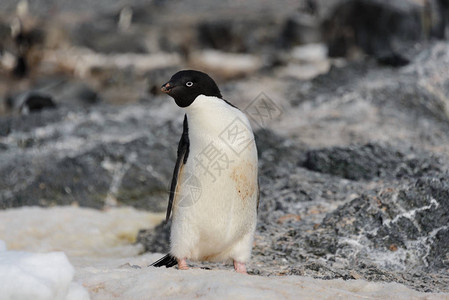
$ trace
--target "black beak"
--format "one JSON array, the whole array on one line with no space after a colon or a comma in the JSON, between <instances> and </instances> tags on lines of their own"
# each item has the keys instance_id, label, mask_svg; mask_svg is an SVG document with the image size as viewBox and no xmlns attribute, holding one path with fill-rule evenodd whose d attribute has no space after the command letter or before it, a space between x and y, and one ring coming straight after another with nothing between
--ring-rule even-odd
<instances>
[{"instance_id":1,"label":"black beak","mask_svg":"<svg viewBox=\"0 0 449 300\"><path fill-rule=\"evenodd\" d=\"M173 87L170 83L170 82L165 83L163 86L162 84L161 91L165 93L169 93L170 91Z\"/></svg>"}]
</instances>

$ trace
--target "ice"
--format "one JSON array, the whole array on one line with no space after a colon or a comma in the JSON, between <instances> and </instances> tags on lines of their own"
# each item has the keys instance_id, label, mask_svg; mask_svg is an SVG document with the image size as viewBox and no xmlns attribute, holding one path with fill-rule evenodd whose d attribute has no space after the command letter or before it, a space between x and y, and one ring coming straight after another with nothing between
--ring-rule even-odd
<instances>
[{"instance_id":1,"label":"ice","mask_svg":"<svg viewBox=\"0 0 449 300\"><path fill-rule=\"evenodd\" d=\"M88 293L82 286L77 283L72 282L74 276L75 270L63 252L36 253L13 251L0 251L0 299L5 300L13 299L16 300L27 300L31 299L38 300L65 300L72 299L85 300L89 299Z\"/></svg>"},{"instance_id":2,"label":"ice","mask_svg":"<svg viewBox=\"0 0 449 300\"><path fill-rule=\"evenodd\" d=\"M139 254L143 249L133 242L139 229L153 227L163 219L163 214L154 214L129 208L118 208L104 211L75 207L33 208L25 207L0 211L0 300L19 299L50 299L81 300L90 299L94 300L175 299L386 299L449 299L449 294L437 294L421 293L396 283L369 282L362 280L322 280L298 276L274 276L266 277L253 275L247 276L235 273L229 265L229 270L207 270L195 269L180 271L175 268L156 268L147 266L160 258L162 254ZM14 298L10 294L15 293Z\"/></svg>"}]
</instances>

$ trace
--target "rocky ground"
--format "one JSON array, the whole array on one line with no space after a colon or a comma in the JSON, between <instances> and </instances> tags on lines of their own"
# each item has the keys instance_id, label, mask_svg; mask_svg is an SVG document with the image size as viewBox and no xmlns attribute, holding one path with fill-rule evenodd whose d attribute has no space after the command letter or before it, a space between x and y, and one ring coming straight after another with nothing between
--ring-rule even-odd
<instances>
[{"instance_id":1,"label":"rocky ground","mask_svg":"<svg viewBox=\"0 0 449 300\"><path fill-rule=\"evenodd\" d=\"M447 96L433 104L430 95L449 95L448 86L435 89L420 82L427 80L419 75L411 76L418 69L425 69L436 77L448 75L446 70L428 69L434 62L433 55L447 57L448 43L437 43L416 56L428 58L414 62L406 68L398 69L385 68L372 65L361 73L359 64L350 64L308 82L289 82L286 94L295 89L299 99L283 104L290 106L269 129L259 129L256 133L260 159L261 183L261 203L258 228L251 271L256 274L270 275L291 274L307 275L325 279L336 278L400 282L422 291L447 291L449 276L447 272L449 238L448 221L449 182L448 177L448 137L449 129L444 109L433 109L432 105L448 107ZM141 239L150 251L167 252L168 226L164 225L154 232L141 232ZM354 73L352 79L335 75ZM303 85L307 85L307 92L302 91Z\"/></svg>"},{"instance_id":2,"label":"rocky ground","mask_svg":"<svg viewBox=\"0 0 449 300\"><path fill-rule=\"evenodd\" d=\"M0 209L29 205L49 206L76 204L99 209L127 205L155 212L164 212L167 200L167 189L175 159L177 141L181 132L182 111L167 97L156 91L176 70L187 67L204 69L217 79L225 97L246 112L252 121L259 152L261 195L258 225L250 273L264 275L303 275L326 279L340 278L402 283L420 291L449 292L449 71L449 43L444 38L447 32L448 8L444 1L303 1L272 7L270 3L256 4L250 1L243 9L231 0L228 6L200 6L193 0L182 3L152 1L151 5L131 0L128 6L103 8L100 1L90 12L78 5L42 6L22 22L30 39L25 48L20 39L5 39L1 46L0 88L5 104L0 122ZM163 224L155 229L141 231L137 239L150 252L166 252L168 245L168 226ZM40 17L53 9L57 11L51 24ZM2 1L4 12L14 11L13 1ZM375 12L380 22L364 21L368 12ZM15 20L3 14L1 29ZM387 29L373 24L390 24ZM26 67L20 63L20 57L25 58ZM220 11L220 18L211 18ZM211 268L224 266L209 264Z\"/></svg>"}]
</instances>

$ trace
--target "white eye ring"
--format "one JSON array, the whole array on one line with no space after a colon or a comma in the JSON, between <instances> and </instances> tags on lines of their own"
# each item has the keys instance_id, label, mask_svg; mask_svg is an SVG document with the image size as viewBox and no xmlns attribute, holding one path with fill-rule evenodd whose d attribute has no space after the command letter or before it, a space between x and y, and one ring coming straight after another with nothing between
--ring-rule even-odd
<instances>
[{"instance_id":1,"label":"white eye ring","mask_svg":"<svg viewBox=\"0 0 449 300\"><path fill-rule=\"evenodd\" d=\"M190 81L186 83L186 86L189 87L193 86L193 82Z\"/></svg>"}]
</instances>

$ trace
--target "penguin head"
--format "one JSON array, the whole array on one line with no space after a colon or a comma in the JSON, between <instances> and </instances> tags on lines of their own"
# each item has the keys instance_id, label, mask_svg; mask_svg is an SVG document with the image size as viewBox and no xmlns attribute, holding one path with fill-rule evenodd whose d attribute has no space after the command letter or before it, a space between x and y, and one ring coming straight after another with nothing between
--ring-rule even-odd
<instances>
[{"instance_id":1,"label":"penguin head","mask_svg":"<svg viewBox=\"0 0 449 300\"><path fill-rule=\"evenodd\" d=\"M174 99L177 105L181 107L189 107L199 95L210 96L214 96L219 98L223 98L217 85L211 77L205 73L193 70L184 70L178 72L172 76L170 80L161 87L161 91L165 92Z\"/></svg>"}]
</instances>

